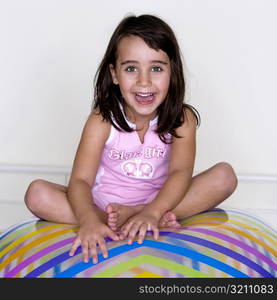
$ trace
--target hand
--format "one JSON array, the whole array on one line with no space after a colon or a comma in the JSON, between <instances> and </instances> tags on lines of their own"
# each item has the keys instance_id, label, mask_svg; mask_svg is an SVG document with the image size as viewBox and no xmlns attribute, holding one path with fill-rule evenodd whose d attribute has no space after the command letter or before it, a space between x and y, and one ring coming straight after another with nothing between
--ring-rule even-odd
<instances>
[{"instance_id":1,"label":"hand","mask_svg":"<svg viewBox=\"0 0 277 300\"><path fill-rule=\"evenodd\" d=\"M123 226L121 230L120 239L123 239L128 236L128 244L132 244L133 240L137 233L139 233L138 238L138 242L140 245L143 241L145 237L147 229L148 230L152 230L154 235L154 239L157 240L159 236L158 224L158 220L155 216L145 212L141 211L141 212L134 216L129 219Z\"/></svg>"},{"instance_id":2,"label":"hand","mask_svg":"<svg viewBox=\"0 0 277 300\"><path fill-rule=\"evenodd\" d=\"M76 238L73 243L73 244L69 253L70 256L73 256L77 249L81 244L82 248L82 253L84 262L89 262L89 253L92 257L93 263L97 263L98 261L97 246L99 246L101 252L104 258L108 258L108 253L106 243L104 237L109 237L114 240L119 240L119 237L105 224L100 221L88 221L82 224Z\"/></svg>"}]
</instances>

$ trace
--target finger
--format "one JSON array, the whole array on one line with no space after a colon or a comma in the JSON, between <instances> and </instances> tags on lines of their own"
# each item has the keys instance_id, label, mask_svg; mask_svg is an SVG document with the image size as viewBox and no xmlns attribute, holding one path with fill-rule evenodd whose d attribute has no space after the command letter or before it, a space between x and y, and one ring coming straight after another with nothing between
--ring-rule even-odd
<instances>
[{"instance_id":1,"label":"finger","mask_svg":"<svg viewBox=\"0 0 277 300\"><path fill-rule=\"evenodd\" d=\"M97 247L96 243L91 243L90 246L90 253L92 257L92 261L95 265L98 261L98 258Z\"/></svg>"},{"instance_id":2,"label":"finger","mask_svg":"<svg viewBox=\"0 0 277 300\"><path fill-rule=\"evenodd\" d=\"M129 232L131 227L133 226L133 222L130 222L126 224L122 227L121 235L120 233L120 238L123 239L127 236Z\"/></svg>"},{"instance_id":3,"label":"finger","mask_svg":"<svg viewBox=\"0 0 277 300\"><path fill-rule=\"evenodd\" d=\"M138 238L138 243L141 244L142 244L146 234L147 228L146 224L143 224L140 228Z\"/></svg>"},{"instance_id":4,"label":"finger","mask_svg":"<svg viewBox=\"0 0 277 300\"><path fill-rule=\"evenodd\" d=\"M98 244L101 252L104 258L107 258L108 256L108 252L105 240L103 239L101 240L99 240Z\"/></svg>"},{"instance_id":5,"label":"finger","mask_svg":"<svg viewBox=\"0 0 277 300\"><path fill-rule=\"evenodd\" d=\"M107 236L111 238L113 240L118 241L119 239L118 235L113 231L111 230L109 230L107 234Z\"/></svg>"},{"instance_id":6,"label":"finger","mask_svg":"<svg viewBox=\"0 0 277 300\"><path fill-rule=\"evenodd\" d=\"M70 250L69 255L72 256L74 255L77 249L81 244L81 240L77 237L74 241Z\"/></svg>"},{"instance_id":7,"label":"finger","mask_svg":"<svg viewBox=\"0 0 277 300\"><path fill-rule=\"evenodd\" d=\"M129 245L132 244L132 243L134 239L134 238L139 230L140 226L141 225L135 224L134 223L130 230L128 236L128 243Z\"/></svg>"},{"instance_id":8,"label":"finger","mask_svg":"<svg viewBox=\"0 0 277 300\"><path fill-rule=\"evenodd\" d=\"M127 235L123 230L122 228L119 234L119 238L120 240L124 240L125 239Z\"/></svg>"},{"instance_id":9,"label":"finger","mask_svg":"<svg viewBox=\"0 0 277 300\"><path fill-rule=\"evenodd\" d=\"M153 235L155 240L158 240L159 236L159 230L156 226L152 228L153 232Z\"/></svg>"},{"instance_id":10,"label":"finger","mask_svg":"<svg viewBox=\"0 0 277 300\"><path fill-rule=\"evenodd\" d=\"M89 246L87 241L86 241L82 243L82 253L84 261L85 262L87 263L89 260Z\"/></svg>"}]
</instances>

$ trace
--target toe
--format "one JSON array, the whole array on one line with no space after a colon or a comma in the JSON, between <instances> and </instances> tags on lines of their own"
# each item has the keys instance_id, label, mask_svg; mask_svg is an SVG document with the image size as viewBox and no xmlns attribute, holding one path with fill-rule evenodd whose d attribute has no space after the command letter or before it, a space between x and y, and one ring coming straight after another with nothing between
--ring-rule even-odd
<instances>
[{"instance_id":1,"label":"toe","mask_svg":"<svg viewBox=\"0 0 277 300\"><path fill-rule=\"evenodd\" d=\"M170 220L170 212L166 212L163 217L163 221L167 222L168 221Z\"/></svg>"},{"instance_id":2,"label":"toe","mask_svg":"<svg viewBox=\"0 0 277 300\"><path fill-rule=\"evenodd\" d=\"M172 212L168 212L167 217L168 220L171 221L175 221L176 219L176 215Z\"/></svg>"},{"instance_id":3,"label":"toe","mask_svg":"<svg viewBox=\"0 0 277 300\"><path fill-rule=\"evenodd\" d=\"M109 214L113 212L113 210L111 204L108 204L105 209L106 213Z\"/></svg>"},{"instance_id":4,"label":"toe","mask_svg":"<svg viewBox=\"0 0 277 300\"><path fill-rule=\"evenodd\" d=\"M119 206L119 204L117 203L110 203L109 205L111 209L112 212L116 212L118 210Z\"/></svg>"},{"instance_id":5,"label":"toe","mask_svg":"<svg viewBox=\"0 0 277 300\"><path fill-rule=\"evenodd\" d=\"M116 228L117 230L117 223L114 221L108 221L108 226L114 231Z\"/></svg>"},{"instance_id":6,"label":"toe","mask_svg":"<svg viewBox=\"0 0 277 300\"><path fill-rule=\"evenodd\" d=\"M112 213L117 211L118 204L116 203L109 203L106 207L106 213Z\"/></svg>"},{"instance_id":7,"label":"toe","mask_svg":"<svg viewBox=\"0 0 277 300\"><path fill-rule=\"evenodd\" d=\"M113 212L112 213L108 213L108 218L110 219L117 218L117 213Z\"/></svg>"}]
</instances>

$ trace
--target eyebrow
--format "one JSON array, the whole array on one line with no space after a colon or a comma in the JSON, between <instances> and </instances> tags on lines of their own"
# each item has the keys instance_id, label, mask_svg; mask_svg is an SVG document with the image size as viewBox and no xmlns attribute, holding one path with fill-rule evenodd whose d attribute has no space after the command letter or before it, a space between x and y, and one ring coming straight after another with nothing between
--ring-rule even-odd
<instances>
[{"instance_id":1,"label":"eyebrow","mask_svg":"<svg viewBox=\"0 0 277 300\"><path fill-rule=\"evenodd\" d=\"M124 61L121 63L121 65L132 64L130 63L139 64L139 62L134 60L128 60ZM167 65L168 63L164 61L158 60L152 60L151 63L158 63L160 64Z\"/></svg>"}]
</instances>

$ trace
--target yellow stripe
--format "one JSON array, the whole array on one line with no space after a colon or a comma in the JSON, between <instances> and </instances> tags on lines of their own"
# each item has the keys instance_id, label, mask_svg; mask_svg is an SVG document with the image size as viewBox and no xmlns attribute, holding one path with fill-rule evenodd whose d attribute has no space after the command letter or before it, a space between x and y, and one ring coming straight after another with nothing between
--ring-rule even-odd
<instances>
[{"instance_id":1,"label":"yellow stripe","mask_svg":"<svg viewBox=\"0 0 277 300\"><path fill-rule=\"evenodd\" d=\"M20 255L18 258L17 262L16 263L17 265L21 263L23 261L24 257L24 255ZM21 271L15 276L13 277L21 277Z\"/></svg>"},{"instance_id":2,"label":"yellow stripe","mask_svg":"<svg viewBox=\"0 0 277 300\"><path fill-rule=\"evenodd\" d=\"M5 260L3 262L0 266L0 270L1 270L11 262L11 261L25 252L29 250L43 242L56 237L64 234L70 232L76 231L79 229L77 228L73 228L69 229L66 229L56 232L43 236L24 246L16 251Z\"/></svg>"},{"instance_id":3,"label":"yellow stripe","mask_svg":"<svg viewBox=\"0 0 277 300\"><path fill-rule=\"evenodd\" d=\"M132 277L135 278L164 278L164 277L154 273L146 271L145 271L141 273L136 276Z\"/></svg>"},{"instance_id":4,"label":"yellow stripe","mask_svg":"<svg viewBox=\"0 0 277 300\"><path fill-rule=\"evenodd\" d=\"M234 259L232 260L233 264L232 265L235 269L240 270L241 270L241 264L238 260ZM232 244L229 243L229 246L231 250L237 253L237 251L236 247Z\"/></svg>"},{"instance_id":5,"label":"yellow stripe","mask_svg":"<svg viewBox=\"0 0 277 300\"><path fill-rule=\"evenodd\" d=\"M223 219L223 223L225 223L229 220L240 220L240 221L248 224L252 224L253 226L258 228L263 232L274 238L275 240L277 237L276 235L269 226L264 223L260 223L258 219L254 219L249 216L244 216L233 214L228 212L228 216L225 212L225 214L221 213L222 214L214 213L205 213L191 217L188 218L180 222L184 225L183 226L187 225L188 227L191 222L195 222L197 219L206 218L210 218L214 217L217 218L221 218Z\"/></svg>"},{"instance_id":6,"label":"yellow stripe","mask_svg":"<svg viewBox=\"0 0 277 300\"><path fill-rule=\"evenodd\" d=\"M228 223L231 223L237 225L238 225L249 230L253 231L259 235L263 237L272 243L274 247L277 247L277 241L274 240L267 235L263 232L256 228L240 222L238 221L232 220L228 220L227 224ZM226 219L218 217L219 218L208 218L204 217L196 220L195 221L188 224L186 226L196 225L200 225L200 224L217 226L220 228L224 228L221 226L227 226L223 224L227 222L224 222L219 224L202 222L202 220L206 221L218 221L222 220L222 221L226 220Z\"/></svg>"},{"instance_id":7,"label":"yellow stripe","mask_svg":"<svg viewBox=\"0 0 277 300\"><path fill-rule=\"evenodd\" d=\"M25 274L27 274L33 271L34 270L35 262L33 262L27 266L27 273Z\"/></svg>"},{"instance_id":8,"label":"yellow stripe","mask_svg":"<svg viewBox=\"0 0 277 300\"><path fill-rule=\"evenodd\" d=\"M10 250L14 248L21 243L30 238L40 233L54 229L62 227L62 225L58 224L60 225L55 225L49 226L39 229L27 234L16 240L7 247L0 251L0 258L4 255Z\"/></svg>"}]
</instances>

